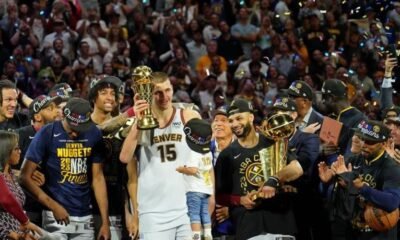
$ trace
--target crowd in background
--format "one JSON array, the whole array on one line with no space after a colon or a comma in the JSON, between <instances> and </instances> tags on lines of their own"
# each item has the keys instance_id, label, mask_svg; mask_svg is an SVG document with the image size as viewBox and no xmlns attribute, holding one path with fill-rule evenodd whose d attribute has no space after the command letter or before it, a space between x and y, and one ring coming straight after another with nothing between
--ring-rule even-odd
<instances>
[{"instance_id":1,"label":"crowd in background","mask_svg":"<svg viewBox=\"0 0 400 240\"><path fill-rule=\"evenodd\" d=\"M278 92L286 88L295 80L304 80L318 92L326 79L337 78L349 84L352 103L373 119L380 118L378 97L383 75L387 46L397 43L400 20L400 3L389 1L338 1L334 0L318 1L265 0L259 1L138 1L134 0L120 1L19 1L3 0L0 6L0 72L3 79L9 79L17 83L18 88L32 98L46 93L57 83L67 82L79 97L87 97L89 83L95 74L115 75L128 83L131 78L131 69L138 65L147 65L155 71L166 71L173 82L175 93L174 97L177 102L193 102L198 104L205 118L213 110L239 96L251 101L261 116L267 112ZM124 106L129 106L132 98L131 90L126 87L126 101ZM398 102L397 91L393 101Z\"/></svg>"},{"instance_id":2,"label":"crowd in background","mask_svg":"<svg viewBox=\"0 0 400 240\"><path fill-rule=\"evenodd\" d=\"M17 145L13 135L7 147L10 156L5 156L6 167L1 168L7 185L12 186L19 202L23 202L22 189L12 180L16 177L9 167L19 169L23 161L21 182L49 211L43 217L48 227L50 221L69 222L69 213L78 205L84 205L74 217L91 216L92 202L98 200L94 208L97 219L96 235L109 238L109 227L119 226L119 236L136 236L138 230L137 203L128 199L135 199L137 193L131 192L132 182L144 168L137 170L133 155L136 145L143 153L138 157L139 163L158 156L163 163L178 160L183 165L179 172L187 174L184 158L190 150L180 141L182 136L192 134L183 131L184 120L200 117L191 109L178 110L170 104L169 93L174 103L188 103L205 119L212 122L213 142L208 149L211 133L204 137L192 136L196 146L200 141L212 154L212 162L215 169L215 196L206 194L212 215L213 236L233 237L245 239L266 233L289 235L289 239L373 239L363 234L372 232L385 239L396 239L396 228L381 233L359 221L355 225L352 218L364 208L357 205L356 211L348 211L347 205L359 201L347 196L348 186L337 187L343 174L348 182L357 180L364 172L357 170L357 175L347 176L353 170L345 165L341 155L372 176L374 186L353 182L357 190L366 200L392 211L400 205L400 192L398 182L400 155L400 114L398 54L397 46L400 39L400 1L344 0L299 1L289 0L212 0L208 1L146 0L76 0L34 1L0 0L0 130L17 130L20 139ZM280 111L285 112L295 120L296 129L288 141L293 152L283 173L265 180L261 196L278 205L257 204L249 197L259 186L248 175L256 169L248 162L258 160L258 150L273 143L258 134L264 118ZM101 138L98 129L91 129L95 134L89 134L89 126L73 129L87 121L100 126L113 116L115 124L123 128L127 117L140 116L147 103L134 97L131 87L133 69L142 64L151 68L157 89L153 96L153 108L161 125L149 145L138 143L135 121L131 132L104 132ZM43 176L39 171L44 157L72 163L68 173L80 172L82 179L71 178L77 185L94 186L95 198L84 189L85 198L71 198L75 202L71 205L56 189L59 185L52 174ZM318 136L324 116L335 118L344 125L337 143L321 142ZM173 184L160 178L156 189L184 190L173 165L169 172L153 161L150 168L160 170L160 176L168 176ZM292 200L296 203L283 206L275 194L281 183L293 183L298 194ZM85 153L94 164L92 180L78 158L74 159L74 148L82 149L95 148L97 154ZM161 225L155 216L138 222L145 236ZM36 231L35 226L25 224L27 217L20 208L13 222L15 234L21 232L17 225ZM165 151L156 144L175 142L180 144L177 151L157 156L144 149ZM43 184L56 186L50 196L58 200L45 205L39 190ZM68 141L84 142L90 146L68 143L65 147L55 139L61 135L48 132L53 126ZM147 213L152 213L154 205L163 210L170 209L168 203L151 205L148 200ZM382 170L367 168L377 159L385 163ZM66 151L60 155L48 157L48 148ZM240 176L241 185L235 186L228 179ZM206 240L211 238L211 223L207 222ZM226 221L237 228L218 229ZM253 214L247 222L240 217L248 211ZM185 195L171 194L184 204ZM237 157L243 163L238 166L229 162ZM35 208L39 204L29 201L24 207ZM156 201L152 192L148 191L144 196ZM211 162L207 157L207 172L212 171ZM64 169L59 175L64 175L69 164L61 164ZM105 158L99 149L110 150ZM107 202L101 193L108 188ZM36 214L43 209L27 209ZM126 214L133 219L120 220ZM203 233L191 229L198 237ZM95 233L89 232L87 238L91 239ZM103 183L102 161L105 162ZM108 209L112 218L108 224ZM363 146L356 149L358 140ZM334 199L334 205L325 204ZM175 199L168 198L172 206ZM182 207L183 219L187 215ZM2 205L4 212L11 211Z\"/></svg>"}]
</instances>

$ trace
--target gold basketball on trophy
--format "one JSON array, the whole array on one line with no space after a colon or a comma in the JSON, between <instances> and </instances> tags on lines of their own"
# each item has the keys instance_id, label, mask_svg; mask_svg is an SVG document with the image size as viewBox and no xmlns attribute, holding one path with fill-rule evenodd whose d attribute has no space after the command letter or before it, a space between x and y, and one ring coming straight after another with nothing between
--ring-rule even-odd
<instances>
[{"instance_id":1,"label":"gold basketball on trophy","mask_svg":"<svg viewBox=\"0 0 400 240\"><path fill-rule=\"evenodd\" d=\"M153 89L154 87L152 75L152 71L149 67L142 65L134 68L132 75L132 88L134 92L139 94L140 99L146 100L149 104L151 106L152 104ZM145 110L142 118L138 120L138 129L145 130L157 128L159 125L157 119L152 116L151 107Z\"/></svg>"}]
</instances>

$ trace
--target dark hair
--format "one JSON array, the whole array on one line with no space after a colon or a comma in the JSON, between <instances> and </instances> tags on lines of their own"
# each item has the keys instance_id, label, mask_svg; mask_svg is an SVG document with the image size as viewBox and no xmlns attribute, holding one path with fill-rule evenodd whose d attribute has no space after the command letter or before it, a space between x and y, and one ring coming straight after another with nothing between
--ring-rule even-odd
<instances>
[{"instance_id":1,"label":"dark hair","mask_svg":"<svg viewBox=\"0 0 400 240\"><path fill-rule=\"evenodd\" d=\"M90 103L91 107L94 107L94 103L98 96L99 91L106 88L113 88L115 92L115 99L118 103L119 95L119 89L115 86L112 84L105 82L97 84L89 91L88 95L88 99Z\"/></svg>"},{"instance_id":2,"label":"dark hair","mask_svg":"<svg viewBox=\"0 0 400 240\"><path fill-rule=\"evenodd\" d=\"M249 68L251 69L253 67L257 67L261 68L262 66L260 62L258 61L251 61L249 64Z\"/></svg>"},{"instance_id":3,"label":"dark hair","mask_svg":"<svg viewBox=\"0 0 400 240\"><path fill-rule=\"evenodd\" d=\"M2 90L5 89L17 89L16 85L12 81L5 79L7 80L1 80L0 83L0 106L2 106L3 102Z\"/></svg>"},{"instance_id":4,"label":"dark hair","mask_svg":"<svg viewBox=\"0 0 400 240\"><path fill-rule=\"evenodd\" d=\"M17 133L3 130L0 130L0 172L4 171L5 164L7 163L15 146L19 143L18 142L19 137Z\"/></svg>"}]
</instances>

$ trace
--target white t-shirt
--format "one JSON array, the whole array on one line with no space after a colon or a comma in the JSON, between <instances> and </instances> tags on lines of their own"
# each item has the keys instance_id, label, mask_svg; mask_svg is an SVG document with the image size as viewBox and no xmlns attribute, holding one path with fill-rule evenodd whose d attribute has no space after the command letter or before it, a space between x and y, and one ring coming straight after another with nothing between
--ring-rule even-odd
<instances>
[{"instance_id":1,"label":"white t-shirt","mask_svg":"<svg viewBox=\"0 0 400 240\"><path fill-rule=\"evenodd\" d=\"M211 152L204 154L198 153L194 151L191 151L188 160L186 164L187 167L194 167L198 169L196 175L185 175L185 179L187 190L187 192L196 192L208 194L213 195L213 183L212 178L211 171L213 167L212 162L212 156Z\"/></svg>"}]
</instances>

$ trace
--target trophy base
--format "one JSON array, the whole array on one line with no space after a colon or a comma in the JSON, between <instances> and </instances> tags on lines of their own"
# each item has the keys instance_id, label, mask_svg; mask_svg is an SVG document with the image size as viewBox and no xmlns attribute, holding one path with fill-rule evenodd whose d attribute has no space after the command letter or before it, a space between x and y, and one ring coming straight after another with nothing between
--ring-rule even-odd
<instances>
[{"instance_id":1,"label":"trophy base","mask_svg":"<svg viewBox=\"0 0 400 240\"><path fill-rule=\"evenodd\" d=\"M137 128L141 130L147 130L154 129L158 127L159 127L158 120L152 117L147 117L145 116L144 118L138 121Z\"/></svg>"}]
</instances>

